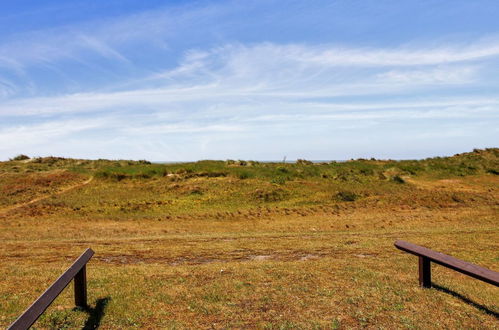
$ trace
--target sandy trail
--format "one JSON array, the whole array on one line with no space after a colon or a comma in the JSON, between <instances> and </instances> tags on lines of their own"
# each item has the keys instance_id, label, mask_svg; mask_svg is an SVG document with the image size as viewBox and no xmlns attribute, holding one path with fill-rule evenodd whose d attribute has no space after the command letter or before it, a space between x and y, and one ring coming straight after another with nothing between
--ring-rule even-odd
<instances>
[{"instance_id":1,"label":"sandy trail","mask_svg":"<svg viewBox=\"0 0 499 330\"><path fill-rule=\"evenodd\" d=\"M61 190L54 193L38 197L27 202L17 204L0 210L0 215L4 215L14 210L33 204L42 201L51 197L54 196L60 195L67 192L84 186L92 182L94 178L93 176L81 183L61 189Z\"/></svg>"}]
</instances>

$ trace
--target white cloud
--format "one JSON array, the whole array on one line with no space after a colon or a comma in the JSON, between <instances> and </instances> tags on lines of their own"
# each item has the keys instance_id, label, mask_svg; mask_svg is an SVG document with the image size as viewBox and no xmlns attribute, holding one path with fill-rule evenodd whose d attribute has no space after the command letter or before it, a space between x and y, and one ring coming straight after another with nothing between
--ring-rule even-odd
<instances>
[{"instance_id":1,"label":"white cloud","mask_svg":"<svg viewBox=\"0 0 499 330\"><path fill-rule=\"evenodd\" d=\"M495 42L481 45L480 43L461 46L440 47L431 49L422 49L414 47L405 47L394 50L386 49L358 49L338 48L319 50L304 55L298 48L296 55L294 49L289 49L292 58L300 59L303 56L303 61L311 61L320 65L375 66L404 66L427 65L444 64L479 60L491 57L497 57L499 54L499 43Z\"/></svg>"},{"instance_id":2,"label":"white cloud","mask_svg":"<svg viewBox=\"0 0 499 330\"><path fill-rule=\"evenodd\" d=\"M164 135L173 134L182 134L211 133L240 132L245 130L242 125L234 123L232 125L228 124L223 124L207 125L200 122L195 123L161 124L142 123L139 126L126 128L122 131L128 134L141 135L147 135L160 134Z\"/></svg>"},{"instance_id":3,"label":"white cloud","mask_svg":"<svg viewBox=\"0 0 499 330\"><path fill-rule=\"evenodd\" d=\"M24 124L12 125L8 127L0 127L0 141L5 141L0 146L0 153L14 153L26 148L31 148L35 149L37 147L42 149L54 142L66 138L72 134L92 129L105 127L109 124L105 121L96 119L71 119L69 120L52 120L39 123Z\"/></svg>"},{"instance_id":4,"label":"white cloud","mask_svg":"<svg viewBox=\"0 0 499 330\"><path fill-rule=\"evenodd\" d=\"M147 11L132 15L96 20L88 22L11 35L0 44L0 65L15 70L20 70L32 65L43 63L53 63L63 59L78 61L85 61L85 57L90 52L108 59L129 62L124 53L125 49L147 46L149 52L155 50L169 50L170 42L177 39L181 31L184 35L190 30L204 30L207 24L217 22L229 12L241 11L241 6L236 3L229 4L170 6ZM277 46L271 43L265 43L249 46L240 45L217 48L208 52L209 55L224 54L230 57L234 66L244 68L244 62L258 59L265 63L277 62L293 64L298 68L302 63L306 66L343 66L376 67L430 65L475 61L499 56L499 40L495 37L467 43L443 45L436 47L423 46L419 44L409 44L395 48L351 47L343 45L311 45L293 44ZM237 56L229 55L236 52Z\"/></svg>"},{"instance_id":5,"label":"white cloud","mask_svg":"<svg viewBox=\"0 0 499 330\"><path fill-rule=\"evenodd\" d=\"M5 99L14 94L16 94L15 93L17 89L15 85L11 82L5 79L2 79L0 76L0 99Z\"/></svg>"},{"instance_id":6,"label":"white cloud","mask_svg":"<svg viewBox=\"0 0 499 330\"><path fill-rule=\"evenodd\" d=\"M140 151L140 144L150 145L148 155L160 155L153 152L155 145L176 153L175 159L198 158L192 154L209 155L210 148L221 149L233 142L228 136L238 137L239 141L262 140L261 136L297 134L301 139L327 131L370 130L393 122L414 124L420 121L478 121L491 123L498 120L499 96L471 92L457 97L454 88L464 85L474 87L491 81L486 74L490 58L499 54L494 45L475 44L466 47L454 46L413 50L406 48L381 49L343 48L331 46L283 45L266 43L251 45L229 45L204 51L189 51L177 67L122 84L119 88L93 92L29 98L8 99L9 90L16 87L6 82L0 90L8 98L0 104L0 141L16 141L0 148L0 153L9 156L27 146L36 150L68 138L90 153L96 143L126 154L133 149L116 146L133 144L136 151ZM98 38L80 38L78 42L83 42L100 54L130 64L126 58ZM446 96L433 93L436 88L453 92ZM76 138L85 132L87 145ZM64 145L58 142L59 150L69 152ZM112 140L99 144L99 138ZM175 146L180 144L188 145L188 149ZM283 148L282 144L276 143L275 148Z\"/></svg>"},{"instance_id":7,"label":"white cloud","mask_svg":"<svg viewBox=\"0 0 499 330\"><path fill-rule=\"evenodd\" d=\"M209 51L188 52L183 62L176 68L128 83L127 90L104 92L80 93L59 96L16 99L9 100L0 105L0 115L8 116L35 115L53 113L84 113L103 110L124 111L135 108L139 111L198 111L221 104L237 105L242 103L251 105L277 103L343 96L394 95L418 91L436 85L441 87L471 83L480 78L480 65L456 64L443 66L439 64L413 68L401 69L396 66L385 68L383 63L389 63L390 60L378 59L383 68L366 68L336 67L352 60L346 55L342 61L336 56L334 61L325 59L333 51L317 47L266 44L249 47L240 45L220 47ZM370 58L378 58L379 53L395 60L406 53L398 49L390 50L372 50L373 55L366 54L367 61L358 59L360 63L373 63ZM102 52L126 61L120 54L102 46ZM422 50L418 54L425 54L426 63L433 51L440 58L442 51ZM352 49L344 53L361 54L360 50ZM478 50L469 49L468 54L483 54ZM460 58L473 58L463 54ZM319 63L316 58L325 58ZM332 102L323 101L327 106ZM95 47L101 47L98 42ZM434 63L440 63L438 59ZM409 62L403 64L408 66Z\"/></svg>"},{"instance_id":8,"label":"white cloud","mask_svg":"<svg viewBox=\"0 0 499 330\"><path fill-rule=\"evenodd\" d=\"M238 55L232 57L234 66L238 66L243 63L257 59L262 62L271 64L291 62L295 64L316 65L323 67L348 66L364 66L368 67L391 66L399 66L403 67L411 66L445 64L481 60L491 57L499 57L499 40L487 40L487 42L478 42L465 45L452 45L429 48L420 45L389 48L371 48L341 47L333 45L321 45L317 46L303 45L277 45L270 43L261 44L249 47L244 45L223 47L212 51L212 53L230 53Z\"/></svg>"},{"instance_id":9,"label":"white cloud","mask_svg":"<svg viewBox=\"0 0 499 330\"><path fill-rule=\"evenodd\" d=\"M20 33L8 36L0 45L0 66L18 72L25 70L31 66L55 63L62 60L68 60L78 62L85 62L89 54L97 55L110 60L118 60L124 63L130 63L122 50L131 47L143 47L147 45L150 52L152 48L168 50L168 40L176 35L176 33L194 25L207 15L215 15L226 10L223 5L199 6L179 6L164 7L135 14L95 20Z\"/></svg>"},{"instance_id":10,"label":"white cloud","mask_svg":"<svg viewBox=\"0 0 499 330\"><path fill-rule=\"evenodd\" d=\"M381 82L388 82L408 84L408 83L417 84L459 84L472 82L477 75L477 66L460 66L456 67L450 66L452 67L440 67L423 70L424 69L408 70L403 70L397 69L379 74L378 77Z\"/></svg>"}]
</instances>

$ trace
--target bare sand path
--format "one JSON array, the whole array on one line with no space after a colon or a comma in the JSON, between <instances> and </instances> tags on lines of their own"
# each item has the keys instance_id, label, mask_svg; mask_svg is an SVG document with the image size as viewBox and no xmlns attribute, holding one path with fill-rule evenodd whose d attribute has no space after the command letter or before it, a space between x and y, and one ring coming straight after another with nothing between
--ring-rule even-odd
<instances>
[{"instance_id":1,"label":"bare sand path","mask_svg":"<svg viewBox=\"0 0 499 330\"><path fill-rule=\"evenodd\" d=\"M49 198L53 196L60 195L67 192L84 186L92 182L94 178L93 176L81 183L72 186L66 187L54 193L38 197L27 202L17 204L0 210L0 215L5 215L10 212L17 209L36 203Z\"/></svg>"}]
</instances>

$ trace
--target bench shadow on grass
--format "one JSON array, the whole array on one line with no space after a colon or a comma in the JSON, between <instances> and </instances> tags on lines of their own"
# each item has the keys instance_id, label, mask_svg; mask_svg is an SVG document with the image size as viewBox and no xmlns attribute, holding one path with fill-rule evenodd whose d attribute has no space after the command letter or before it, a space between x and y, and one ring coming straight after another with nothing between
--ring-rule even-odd
<instances>
[{"instance_id":1,"label":"bench shadow on grass","mask_svg":"<svg viewBox=\"0 0 499 330\"><path fill-rule=\"evenodd\" d=\"M105 314L105 309L107 305L111 299L110 297L104 297L106 298L101 298L96 301L95 307L88 307L81 309L89 315L82 329L85 330L98 329L100 325L102 319Z\"/></svg>"},{"instance_id":2,"label":"bench shadow on grass","mask_svg":"<svg viewBox=\"0 0 499 330\"><path fill-rule=\"evenodd\" d=\"M465 303L485 313L493 316L498 319L499 319L499 313L495 312L496 311L491 310L485 306L477 303L462 295L461 294L442 286L432 283L432 288L450 295L459 299Z\"/></svg>"}]
</instances>

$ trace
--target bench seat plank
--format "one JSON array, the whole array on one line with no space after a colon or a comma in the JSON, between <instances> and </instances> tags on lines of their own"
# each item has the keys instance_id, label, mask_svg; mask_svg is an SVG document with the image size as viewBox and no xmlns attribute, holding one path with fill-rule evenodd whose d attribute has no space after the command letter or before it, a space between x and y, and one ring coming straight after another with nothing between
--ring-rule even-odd
<instances>
[{"instance_id":1,"label":"bench seat plank","mask_svg":"<svg viewBox=\"0 0 499 330\"><path fill-rule=\"evenodd\" d=\"M8 330L20 330L29 329L31 326L57 297L62 292L81 269L85 267L86 264L95 253L92 249L88 248L84 252L44 293L37 299L33 303L24 313L9 326Z\"/></svg>"},{"instance_id":2,"label":"bench seat plank","mask_svg":"<svg viewBox=\"0 0 499 330\"><path fill-rule=\"evenodd\" d=\"M428 258L431 261L454 270L475 278L499 287L499 273L477 265L457 259L453 257L406 241L401 240L397 240L394 245L399 249L417 256Z\"/></svg>"}]
</instances>

